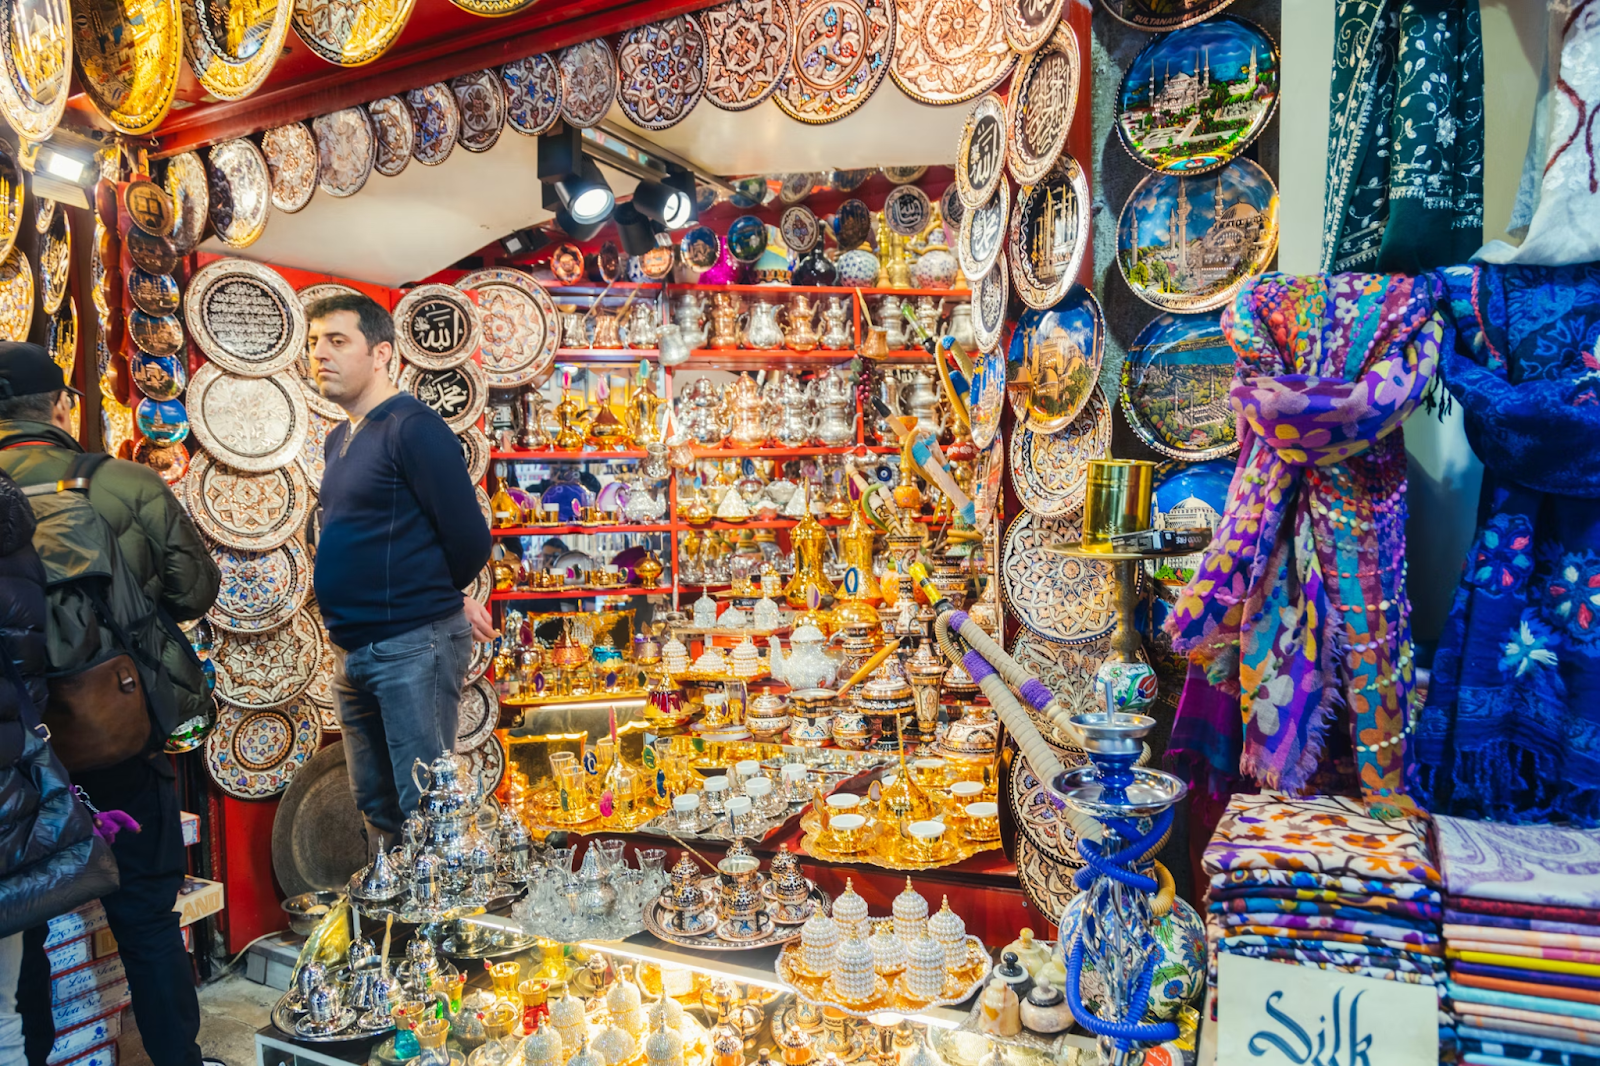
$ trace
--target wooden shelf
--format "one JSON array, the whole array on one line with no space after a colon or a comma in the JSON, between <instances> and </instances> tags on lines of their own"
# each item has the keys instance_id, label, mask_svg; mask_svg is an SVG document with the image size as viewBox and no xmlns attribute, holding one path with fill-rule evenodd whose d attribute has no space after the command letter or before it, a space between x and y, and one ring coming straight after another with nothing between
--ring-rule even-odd
<instances>
[{"instance_id":1,"label":"wooden shelf","mask_svg":"<svg viewBox=\"0 0 1600 1066\"><path fill-rule=\"evenodd\" d=\"M592 533L598 534L621 533L670 533L675 527L669 524L627 525L593 525L567 524L554 526L496 527L491 530L493 538L508 538L526 536L547 536Z\"/></svg>"}]
</instances>

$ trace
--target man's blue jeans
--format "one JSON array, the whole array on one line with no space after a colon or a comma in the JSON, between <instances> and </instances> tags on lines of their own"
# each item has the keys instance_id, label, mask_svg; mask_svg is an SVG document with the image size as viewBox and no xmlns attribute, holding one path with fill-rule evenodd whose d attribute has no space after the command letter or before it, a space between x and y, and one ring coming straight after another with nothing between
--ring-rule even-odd
<instances>
[{"instance_id":1,"label":"man's blue jeans","mask_svg":"<svg viewBox=\"0 0 1600 1066\"><path fill-rule=\"evenodd\" d=\"M404 817L417 809L421 798L411 773L417 759L426 764L455 747L461 691L471 652L471 628L462 611L407 632L348 652L335 647L337 662L334 684L352 793L367 825L370 850L397 836Z\"/></svg>"}]
</instances>

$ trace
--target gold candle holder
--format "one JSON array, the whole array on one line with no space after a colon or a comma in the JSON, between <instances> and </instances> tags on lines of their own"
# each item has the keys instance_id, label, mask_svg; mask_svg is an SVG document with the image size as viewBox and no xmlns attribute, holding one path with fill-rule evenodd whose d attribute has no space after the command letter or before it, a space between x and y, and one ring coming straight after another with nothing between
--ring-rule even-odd
<instances>
[{"instance_id":1,"label":"gold candle holder","mask_svg":"<svg viewBox=\"0 0 1600 1066\"><path fill-rule=\"evenodd\" d=\"M1094 459L1088 462L1087 489L1083 514L1082 543L1085 550L1108 552L1112 550L1111 539L1113 535L1140 531L1150 528L1151 522L1154 463L1140 460Z\"/></svg>"}]
</instances>

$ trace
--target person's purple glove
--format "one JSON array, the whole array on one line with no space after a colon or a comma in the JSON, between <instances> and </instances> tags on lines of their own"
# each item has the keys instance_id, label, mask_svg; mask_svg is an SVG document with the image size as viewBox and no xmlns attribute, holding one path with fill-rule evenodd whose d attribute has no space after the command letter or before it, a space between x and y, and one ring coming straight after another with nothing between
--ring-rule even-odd
<instances>
[{"instance_id":1,"label":"person's purple glove","mask_svg":"<svg viewBox=\"0 0 1600 1066\"><path fill-rule=\"evenodd\" d=\"M102 812L96 812L93 817L94 834L108 844L112 844L121 830L129 830L135 833L141 832L141 826L130 816L119 809Z\"/></svg>"}]
</instances>

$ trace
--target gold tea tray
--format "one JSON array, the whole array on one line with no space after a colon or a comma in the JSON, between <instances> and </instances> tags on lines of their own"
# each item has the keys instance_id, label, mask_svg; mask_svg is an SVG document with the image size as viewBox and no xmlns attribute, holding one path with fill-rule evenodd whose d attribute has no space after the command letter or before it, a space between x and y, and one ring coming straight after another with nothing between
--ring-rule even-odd
<instances>
[{"instance_id":1,"label":"gold tea tray","mask_svg":"<svg viewBox=\"0 0 1600 1066\"><path fill-rule=\"evenodd\" d=\"M777 904L763 893L763 905L773 920L769 931L763 937L738 941L722 939L717 932L722 923L717 919L714 903L707 907L704 915L710 930L705 934L691 935L672 930L668 924L672 912L661 905L658 897L647 905L644 911L644 925L649 932L665 943L696 950L717 951L749 950L787 944L800 938L802 924L783 924L776 920ZM831 913L832 896L807 879L811 889L807 900L825 913ZM703 880L702 887L712 899L718 891L717 879L714 875Z\"/></svg>"},{"instance_id":2,"label":"gold tea tray","mask_svg":"<svg viewBox=\"0 0 1600 1066\"><path fill-rule=\"evenodd\" d=\"M974 841L948 828L938 850L929 857L914 857L906 852L907 841L899 835L897 827L875 814L868 815L861 848L849 851L842 850L837 846L831 833L822 828L822 819L813 807L806 810L801 819L803 835L800 846L803 853L820 860L843 863L857 863L900 872L924 871L952 865L982 852L1001 848L1001 840Z\"/></svg>"},{"instance_id":3,"label":"gold tea tray","mask_svg":"<svg viewBox=\"0 0 1600 1066\"><path fill-rule=\"evenodd\" d=\"M915 1013L931 1008L957 1004L971 997L981 989L990 972L991 960L986 948L976 936L967 936L967 963L947 976L943 994L938 998L927 1001L912 997L904 990L903 972L892 979L878 978L874 996L865 1000L843 1001L832 990L825 975L817 975L805 968L799 945L786 945L780 950L775 966L777 977L804 999L858 1018L865 1018L886 1010Z\"/></svg>"},{"instance_id":4,"label":"gold tea tray","mask_svg":"<svg viewBox=\"0 0 1600 1066\"><path fill-rule=\"evenodd\" d=\"M675 684L700 683L704 684L741 682L750 684L770 679L769 669L763 668L753 675L739 676L732 673L717 673L692 670L670 675Z\"/></svg>"}]
</instances>

